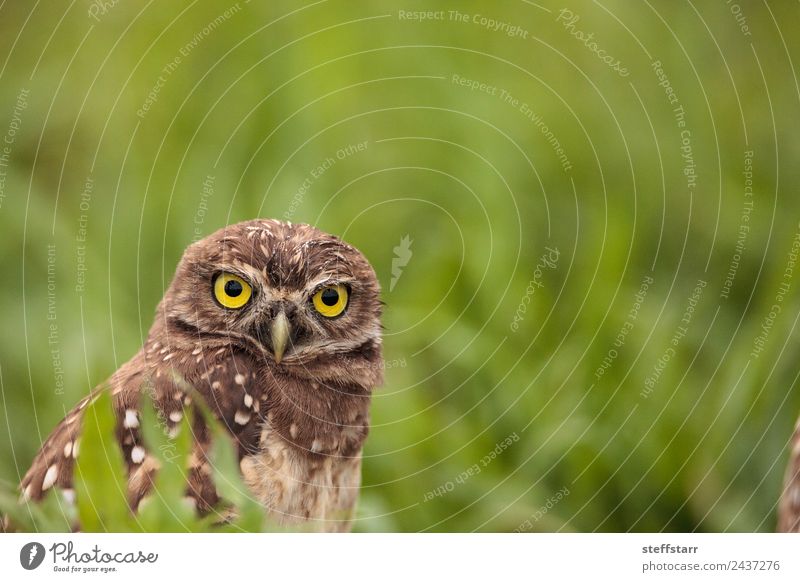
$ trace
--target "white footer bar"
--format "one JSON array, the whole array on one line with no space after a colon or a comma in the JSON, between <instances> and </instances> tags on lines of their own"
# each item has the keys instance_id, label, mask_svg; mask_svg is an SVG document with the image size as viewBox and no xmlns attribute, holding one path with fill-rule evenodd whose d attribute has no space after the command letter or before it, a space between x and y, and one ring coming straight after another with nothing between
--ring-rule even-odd
<instances>
[{"instance_id":1,"label":"white footer bar","mask_svg":"<svg viewBox=\"0 0 800 582\"><path fill-rule=\"evenodd\" d=\"M288 582L297 580L354 581L480 580L521 578L531 580L770 580L800 580L800 535L754 534L432 534L421 535L409 534L73 534L8 534L0 536L0 570L5 580L74 580L87 579L116 581L171 580L201 574L200 580L231 582L254 576L259 580Z\"/></svg>"}]
</instances>

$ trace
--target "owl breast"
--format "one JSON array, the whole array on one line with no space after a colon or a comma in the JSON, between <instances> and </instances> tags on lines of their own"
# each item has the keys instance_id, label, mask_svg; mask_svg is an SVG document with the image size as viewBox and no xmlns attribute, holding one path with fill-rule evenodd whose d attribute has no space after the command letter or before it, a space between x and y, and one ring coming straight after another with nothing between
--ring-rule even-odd
<instances>
[{"instance_id":1,"label":"owl breast","mask_svg":"<svg viewBox=\"0 0 800 582\"><path fill-rule=\"evenodd\" d=\"M305 527L317 531L346 531L350 528L360 485L361 459L360 449L349 456L310 453L287 441L266 422L262 430L260 441L261 448L258 453L242 458L241 469L245 482L274 519L282 525L293 525L303 523Z\"/></svg>"}]
</instances>

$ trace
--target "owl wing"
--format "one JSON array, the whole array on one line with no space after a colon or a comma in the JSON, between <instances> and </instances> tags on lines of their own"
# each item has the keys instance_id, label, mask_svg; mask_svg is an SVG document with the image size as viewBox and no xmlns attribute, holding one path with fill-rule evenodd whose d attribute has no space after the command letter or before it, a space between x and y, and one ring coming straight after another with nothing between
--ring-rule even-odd
<instances>
[{"instance_id":1,"label":"owl wing","mask_svg":"<svg viewBox=\"0 0 800 582\"><path fill-rule=\"evenodd\" d=\"M80 421L83 410L91 400L91 395L82 399L55 428L46 439L35 457L20 486L24 500L39 500L53 486L61 487L65 492L66 497L72 497L72 475L75 461L79 451L79 437Z\"/></svg>"},{"instance_id":2,"label":"owl wing","mask_svg":"<svg viewBox=\"0 0 800 582\"><path fill-rule=\"evenodd\" d=\"M169 436L174 436L188 407L198 407L191 397L199 395L213 414L227 429L235 441L241 457L257 450L261 404L265 397L260 389L261 383L255 381L254 362L248 354L237 353L229 346L204 349L200 346L182 352L166 351L156 342L140 352L113 375L108 383L80 401L53 430L34 459L20 486L24 499L39 500L53 487L60 487L69 501L73 496L73 476L75 461L79 454L81 421L85 407L104 390L110 390L116 418L115 437L122 450L128 471L128 498L134 510L152 488L159 461L148 454L140 429L140 409L147 396L152 401L163 429ZM210 432L201 413L193 414L192 432L193 448L189 461L187 495L195 499L200 510L207 511L219 501L211 476L211 470L207 454L210 444Z\"/></svg>"},{"instance_id":3,"label":"owl wing","mask_svg":"<svg viewBox=\"0 0 800 582\"><path fill-rule=\"evenodd\" d=\"M782 498L779 507L779 517L778 530L782 532L800 532L800 422L799 420L792 440L789 464L786 475Z\"/></svg>"}]
</instances>

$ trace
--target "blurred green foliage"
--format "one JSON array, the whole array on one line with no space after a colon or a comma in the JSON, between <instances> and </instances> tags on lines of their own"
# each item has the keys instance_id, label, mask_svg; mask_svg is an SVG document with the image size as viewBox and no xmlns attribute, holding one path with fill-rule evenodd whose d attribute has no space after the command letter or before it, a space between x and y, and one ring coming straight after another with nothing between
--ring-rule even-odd
<instances>
[{"instance_id":1,"label":"blurred green foliage","mask_svg":"<svg viewBox=\"0 0 800 582\"><path fill-rule=\"evenodd\" d=\"M373 426L364 457L364 480L357 531L517 530L566 486L568 494L530 525L534 531L772 531L789 439L800 404L797 387L797 279L786 271L800 218L798 147L798 42L788 30L799 14L796 3L741 4L749 36L727 3L576 2L568 7L580 19L567 28L557 6L524 2L359 2L119 3L101 11L93 2L32 4L16 0L0 5L0 140L14 127L0 194L3 337L0 352L1 428L0 477L13 487L51 428L75 402L136 352L148 330L154 310L187 243L229 223L261 216L313 223L357 245L373 263L384 288L386 385L374 394ZM586 32L631 72L622 78L572 33ZM653 280L622 346L615 346L646 276ZM143 530L172 530L175 517L159 512L142 516ZM681 127L654 64L659 61L686 116ZM96 466L85 486L113 491L114 474ZM393 259L408 235L411 255L392 289ZM688 188L682 130L688 130L697 187ZM488 29L476 15L519 26L526 38ZM752 155L753 207L745 224L746 154ZM443 10L443 19L419 21L400 16L400 10ZM533 111L565 152L572 168L565 170L551 140L526 112ZM698 279L707 283L688 326L682 324ZM671 346L674 351L646 398L645 385ZM536 268L548 247L560 251L556 267ZM774 320L768 317L785 282L790 284ZM64 519L39 519L42 529L64 529ZM764 325L769 330L759 357L751 356ZM515 434L519 441L492 456L499 443ZM471 91L458 78L487 84ZM722 293L738 256L729 295ZM467 22L449 16L452 9L468 15ZM595 376L612 350L610 368ZM181 511L172 498L161 507Z\"/></svg>"}]
</instances>

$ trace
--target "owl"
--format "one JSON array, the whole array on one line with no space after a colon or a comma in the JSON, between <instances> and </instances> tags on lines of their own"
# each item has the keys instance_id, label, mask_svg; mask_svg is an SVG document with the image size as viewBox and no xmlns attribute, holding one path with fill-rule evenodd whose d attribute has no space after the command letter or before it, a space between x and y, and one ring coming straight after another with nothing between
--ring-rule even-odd
<instances>
[{"instance_id":1,"label":"owl","mask_svg":"<svg viewBox=\"0 0 800 582\"><path fill-rule=\"evenodd\" d=\"M228 431L237 448L243 480L277 523L324 531L349 530L359 490L362 448L368 433L371 393L383 380L380 288L374 271L364 255L348 244L309 225L267 220L255 220L228 226L188 246L156 312L156 316L143 347L98 390L110 390L116 419L115 435L127 465L128 501L134 512L151 491L159 463L142 440L140 407L150 399L169 433L174 434L188 409L199 406L191 398L200 398ZM82 412L98 391L81 400L47 438L21 483L22 498L37 501L53 487L60 487L68 498L74 497L73 469L79 450ZM192 447L187 474L186 494L201 512L210 512L220 500L212 480L208 454L210 431L201 414L193 414Z\"/></svg>"},{"instance_id":2,"label":"owl","mask_svg":"<svg viewBox=\"0 0 800 582\"><path fill-rule=\"evenodd\" d=\"M791 442L791 448L789 465L786 474L783 494L779 506L779 518L778 529L782 532L793 532L800 533L800 419L796 426L793 438Z\"/></svg>"}]
</instances>

